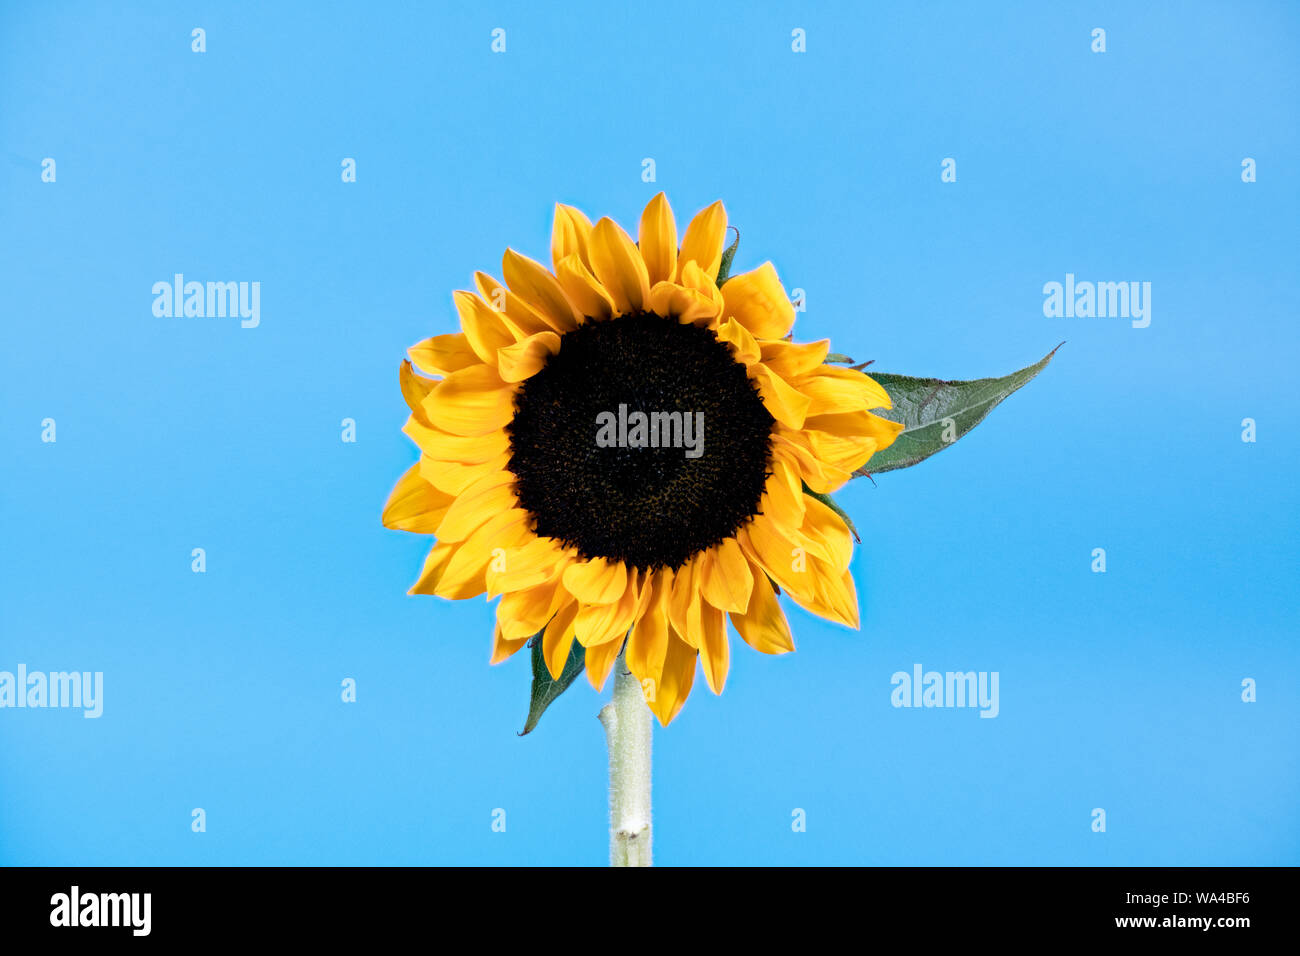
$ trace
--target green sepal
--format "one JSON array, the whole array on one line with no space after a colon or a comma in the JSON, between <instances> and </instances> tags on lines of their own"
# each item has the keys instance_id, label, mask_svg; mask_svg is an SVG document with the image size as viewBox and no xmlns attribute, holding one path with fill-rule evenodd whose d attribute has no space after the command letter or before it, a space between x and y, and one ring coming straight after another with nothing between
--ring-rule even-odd
<instances>
[{"instance_id":1,"label":"green sepal","mask_svg":"<svg viewBox=\"0 0 1300 956\"><path fill-rule=\"evenodd\" d=\"M530 733L535 727L550 704L564 692L585 668L585 648L575 640L572 645L568 658L559 678L552 678L545 662L542 647L542 631L529 641L533 676L528 717L520 736Z\"/></svg>"},{"instance_id":2,"label":"green sepal","mask_svg":"<svg viewBox=\"0 0 1300 956\"><path fill-rule=\"evenodd\" d=\"M716 280L716 284L720 289L730 275L730 270L736 253L738 248L739 238L739 230L731 227L736 234L735 240L723 251Z\"/></svg>"}]
</instances>

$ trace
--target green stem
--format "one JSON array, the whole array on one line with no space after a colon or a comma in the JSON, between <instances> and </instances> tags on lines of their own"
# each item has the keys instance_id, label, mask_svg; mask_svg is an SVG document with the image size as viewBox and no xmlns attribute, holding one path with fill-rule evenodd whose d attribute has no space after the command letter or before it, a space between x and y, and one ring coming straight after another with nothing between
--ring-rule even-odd
<instances>
[{"instance_id":1,"label":"green stem","mask_svg":"<svg viewBox=\"0 0 1300 956\"><path fill-rule=\"evenodd\" d=\"M610 776L610 866L652 866L651 841L651 755L653 718L638 680L628 670L621 651L614 665L614 698L600 711L599 717L605 729L609 754Z\"/></svg>"}]
</instances>

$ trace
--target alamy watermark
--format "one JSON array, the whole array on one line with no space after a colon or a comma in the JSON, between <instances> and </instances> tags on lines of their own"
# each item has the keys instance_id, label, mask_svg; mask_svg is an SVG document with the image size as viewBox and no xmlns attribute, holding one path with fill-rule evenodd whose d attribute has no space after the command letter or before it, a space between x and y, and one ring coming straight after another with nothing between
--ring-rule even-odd
<instances>
[{"instance_id":1,"label":"alamy watermark","mask_svg":"<svg viewBox=\"0 0 1300 956\"><path fill-rule=\"evenodd\" d=\"M99 718L103 711L103 672L28 672L26 664L18 664L16 672L0 671L0 708L81 708L85 718Z\"/></svg>"},{"instance_id":2,"label":"alamy watermark","mask_svg":"<svg viewBox=\"0 0 1300 956\"><path fill-rule=\"evenodd\" d=\"M599 448L685 448L685 458L700 458L704 448L704 412L628 412L627 404L619 404L617 414L607 410L596 415L596 443Z\"/></svg>"},{"instance_id":3,"label":"alamy watermark","mask_svg":"<svg viewBox=\"0 0 1300 956\"><path fill-rule=\"evenodd\" d=\"M891 678L891 703L894 708L979 708L981 718L996 718L999 713L999 672L952 672L924 671L921 664L915 663L911 672L896 671Z\"/></svg>"},{"instance_id":4,"label":"alamy watermark","mask_svg":"<svg viewBox=\"0 0 1300 956\"><path fill-rule=\"evenodd\" d=\"M256 328L260 323L260 281L212 282L185 281L183 273L176 273L171 282L163 280L153 284L151 293L155 296L152 311L156 317L218 318L239 317L242 328Z\"/></svg>"},{"instance_id":5,"label":"alamy watermark","mask_svg":"<svg viewBox=\"0 0 1300 956\"><path fill-rule=\"evenodd\" d=\"M1044 296L1043 313L1045 317L1067 317L1131 318L1132 328L1147 328L1151 321L1151 282L1126 281L1108 282L1076 281L1074 273L1067 273L1064 283L1053 281L1045 283L1042 290Z\"/></svg>"},{"instance_id":6,"label":"alamy watermark","mask_svg":"<svg viewBox=\"0 0 1300 956\"><path fill-rule=\"evenodd\" d=\"M50 898L51 910L49 921L52 927L129 927L135 937L148 936L151 931L151 893L104 893L82 892L80 886L72 885L68 893L56 893Z\"/></svg>"}]
</instances>

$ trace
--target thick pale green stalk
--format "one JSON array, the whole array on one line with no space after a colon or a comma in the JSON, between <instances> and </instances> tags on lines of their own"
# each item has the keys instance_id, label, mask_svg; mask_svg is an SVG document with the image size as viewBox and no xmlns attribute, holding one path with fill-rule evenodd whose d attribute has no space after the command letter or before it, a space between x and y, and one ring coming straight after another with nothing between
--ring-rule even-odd
<instances>
[{"instance_id":1,"label":"thick pale green stalk","mask_svg":"<svg viewBox=\"0 0 1300 956\"><path fill-rule=\"evenodd\" d=\"M652 866L651 841L651 755L653 716L646 702L638 679L628 672L622 651L614 664L614 688L612 701L601 710L599 717L605 729L609 753L610 777L610 846L611 866Z\"/></svg>"}]
</instances>

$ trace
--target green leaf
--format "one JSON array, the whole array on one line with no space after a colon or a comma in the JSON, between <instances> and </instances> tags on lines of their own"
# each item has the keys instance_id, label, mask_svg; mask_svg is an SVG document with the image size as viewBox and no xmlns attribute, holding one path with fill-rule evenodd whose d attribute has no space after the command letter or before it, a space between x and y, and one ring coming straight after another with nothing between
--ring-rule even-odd
<instances>
[{"instance_id":1,"label":"green leaf","mask_svg":"<svg viewBox=\"0 0 1300 956\"><path fill-rule=\"evenodd\" d=\"M739 238L739 231L733 225L732 229L736 234L736 239L723 252L721 257L719 269L716 280L716 284L720 289L729 276L731 267L738 248Z\"/></svg>"},{"instance_id":2,"label":"green leaf","mask_svg":"<svg viewBox=\"0 0 1300 956\"><path fill-rule=\"evenodd\" d=\"M870 475L912 466L949 446L979 424L996 405L1034 378L1050 362L1060 344L1039 362L1004 377L964 381L949 381L872 372L871 377L883 387L893 401L893 410L875 412L884 418L903 423L905 427L891 446L871 458L866 465L856 471L855 476ZM950 440L944 441L945 430Z\"/></svg>"},{"instance_id":3,"label":"green leaf","mask_svg":"<svg viewBox=\"0 0 1300 956\"><path fill-rule=\"evenodd\" d=\"M824 360L824 364L838 364L853 365L854 361L851 357L838 353L829 353Z\"/></svg>"},{"instance_id":4,"label":"green leaf","mask_svg":"<svg viewBox=\"0 0 1300 956\"><path fill-rule=\"evenodd\" d=\"M520 736L530 733L535 727L550 704L568 688L585 667L585 648L575 640L565 665L558 680L552 678L546 665L542 648L542 633L540 632L530 640L533 679L528 717Z\"/></svg>"}]
</instances>

